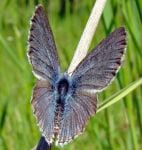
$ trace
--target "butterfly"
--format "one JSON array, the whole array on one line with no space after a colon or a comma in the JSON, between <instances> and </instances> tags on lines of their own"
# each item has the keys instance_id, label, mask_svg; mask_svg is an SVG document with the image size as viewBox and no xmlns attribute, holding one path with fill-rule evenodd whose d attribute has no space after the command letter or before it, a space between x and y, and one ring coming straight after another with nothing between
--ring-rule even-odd
<instances>
[{"instance_id":1,"label":"butterfly","mask_svg":"<svg viewBox=\"0 0 142 150\"><path fill-rule=\"evenodd\" d=\"M83 132L89 118L95 114L97 110L97 97L96 93L100 92L104 89L111 83L120 67L122 63L122 59L124 55L126 47L126 32L124 27L120 27L110 34L107 38L103 40L83 59L72 73L70 76L67 72L62 73L60 67L56 47L50 25L43 6L37 6L34 14L31 20L31 24L29 37L28 42L29 46L28 53L28 57L33 70L34 74L38 79L34 88L31 102L33 107L33 110L37 120L38 125L41 131L47 142L51 143L55 140L57 144L64 144L68 143L77 136Z\"/></svg>"}]
</instances>

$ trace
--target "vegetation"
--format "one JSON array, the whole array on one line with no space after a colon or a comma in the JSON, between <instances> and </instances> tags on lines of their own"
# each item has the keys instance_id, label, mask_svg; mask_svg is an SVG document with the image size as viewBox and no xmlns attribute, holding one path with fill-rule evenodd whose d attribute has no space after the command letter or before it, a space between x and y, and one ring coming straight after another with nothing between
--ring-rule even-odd
<instances>
[{"instance_id":1,"label":"vegetation","mask_svg":"<svg viewBox=\"0 0 142 150\"><path fill-rule=\"evenodd\" d=\"M64 5L63 0L54 0L54 2L50 0L36 0L32 1L28 0L1 0L0 3L0 150L28 150L34 147L37 143L40 137L40 133L31 109L30 99L33 87L36 80L32 73L31 68L28 62L26 54L27 50L27 40L29 28L29 21L37 4L42 3L46 8L54 35L62 68L66 70L71 61L75 49L90 13L91 9L95 2L91 0L86 1L76 0L66 0L65 5ZM128 33L128 46L123 66L114 82L104 91L99 94L99 104L101 104L98 113L90 119L86 128L85 132L71 143L62 148L64 150L93 150L97 149L101 150L108 149L133 149L137 150L142 149L142 86L142 22L142 1L138 0L108 0L102 17L90 47L90 50L113 30L121 26L125 26Z\"/></svg>"}]
</instances>

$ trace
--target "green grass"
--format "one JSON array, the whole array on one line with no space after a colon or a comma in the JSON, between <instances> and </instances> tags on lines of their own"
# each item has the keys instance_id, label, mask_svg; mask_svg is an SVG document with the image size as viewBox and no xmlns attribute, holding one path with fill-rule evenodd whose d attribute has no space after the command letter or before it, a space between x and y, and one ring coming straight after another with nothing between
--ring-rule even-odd
<instances>
[{"instance_id":1,"label":"green grass","mask_svg":"<svg viewBox=\"0 0 142 150\"><path fill-rule=\"evenodd\" d=\"M27 0L1 0L0 3L0 150L28 150L34 147L37 143L40 137L40 133L31 109L30 99L33 86L36 80L32 74L30 64L29 66L26 54L27 48L27 40L29 28L29 21L33 13L36 3L42 3L46 7L58 50L61 65L64 71L66 70L70 62L87 20L94 2L92 0L84 1L76 1L71 14L70 11L70 4L68 0L66 6L65 15L61 17L59 13L60 4L58 0L50 1L43 0L43 1L37 0L33 1ZM108 0L102 17L90 47L90 50L103 38L116 28L121 26L125 26L128 33L128 45L124 63L122 68L118 74L115 80L106 90L99 94L99 101L100 107L96 116L90 119L86 128L85 132L71 143L62 148L64 150L93 150L97 149L101 150L108 149L120 149L129 150L133 149L137 150L142 149L142 78L142 0Z\"/></svg>"}]
</instances>

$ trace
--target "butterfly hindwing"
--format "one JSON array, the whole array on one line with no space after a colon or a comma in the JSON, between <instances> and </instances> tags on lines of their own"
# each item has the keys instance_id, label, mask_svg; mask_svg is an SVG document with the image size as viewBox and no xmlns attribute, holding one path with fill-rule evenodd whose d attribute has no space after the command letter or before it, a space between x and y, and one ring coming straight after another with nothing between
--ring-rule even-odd
<instances>
[{"instance_id":1,"label":"butterfly hindwing","mask_svg":"<svg viewBox=\"0 0 142 150\"><path fill-rule=\"evenodd\" d=\"M32 104L34 112L34 113L36 116L38 125L40 128L43 134L50 143L52 142L52 139L54 135L54 124L55 112L54 114L56 107L56 102L54 94L51 87L50 83L47 81L38 80L35 87L34 88L33 93Z\"/></svg>"},{"instance_id":2,"label":"butterfly hindwing","mask_svg":"<svg viewBox=\"0 0 142 150\"><path fill-rule=\"evenodd\" d=\"M46 15L44 10L42 6L39 5L36 9L34 14L31 20L31 25L29 37L29 49L28 54L30 62L33 68L33 71L38 78L42 78L50 80L53 80L53 76L56 76L58 73L59 64L57 54L55 43L54 41L52 32Z\"/></svg>"},{"instance_id":3,"label":"butterfly hindwing","mask_svg":"<svg viewBox=\"0 0 142 150\"><path fill-rule=\"evenodd\" d=\"M123 56L126 45L126 32L124 28L122 27L119 28L113 32L105 39L99 44L97 46L82 62L78 65L76 69L73 73L72 76L73 78L76 82L78 88L89 90L93 90L98 92L105 88L112 80L113 79L121 64L122 56Z\"/></svg>"},{"instance_id":4,"label":"butterfly hindwing","mask_svg":"<svg viewBox=\"0 0 142 150\"><path fill-rule=\"evenodd\" d=\"M60 129L58 143L60 144L64 144L69 142L78 135L82 133L84 129L89 118L93 115L95 115L97 108L97 99L96 95L92 93L93 94L88 93L85 91L80 91L76 90L74 94L66 99L66 105L63 116Z\"/></svg>"}]
</instances>

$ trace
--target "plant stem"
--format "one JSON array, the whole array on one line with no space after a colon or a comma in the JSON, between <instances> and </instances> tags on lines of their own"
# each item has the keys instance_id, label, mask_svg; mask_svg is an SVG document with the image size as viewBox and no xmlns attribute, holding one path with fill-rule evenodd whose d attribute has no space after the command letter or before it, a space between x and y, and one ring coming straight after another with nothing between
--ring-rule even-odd
<instances>
[{"instance_id":1,"label":"plant stem","mask_svg":"<svg viewBox=\"0 0 142 150\"><path fill-rule=\"evenodd\" d=\"M106 3L106 0L96 0L96 3L94 5L89 18L85 28L83 32L77 47L74 55L70 65L68 69L68 72L71 76L71 74L77 66L86 55L88 50L94 34L99 21L104 8Z\"/></svg>"}]
</instances>

